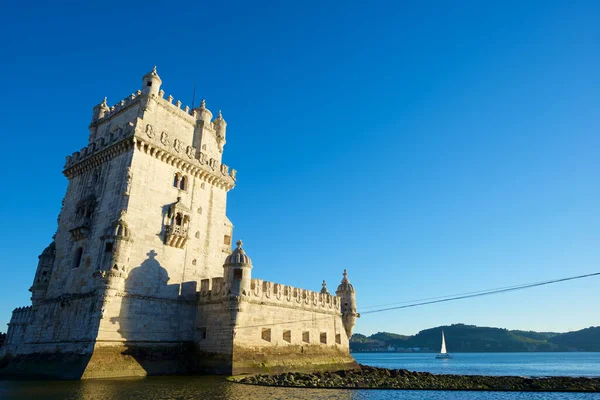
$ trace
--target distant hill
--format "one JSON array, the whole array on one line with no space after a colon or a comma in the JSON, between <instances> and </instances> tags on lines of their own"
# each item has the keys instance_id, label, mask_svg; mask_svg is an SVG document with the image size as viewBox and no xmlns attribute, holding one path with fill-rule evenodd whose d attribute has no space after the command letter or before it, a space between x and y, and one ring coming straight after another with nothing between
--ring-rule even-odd
<instances>
[{"instance_id":1,"label":"distant hill","mask_svg":"<svg viewBox=\"0 0 600 400\"><path fill-rule=\"evenodd\" d=\"M439 351L441 340L441 331L444 330L449 352L527 352L560 351L600 351L600 327L593 327L574 332L565 333L521 331L461 324L455 324L423 330L412 336L408 336L384 332L379 332L368 337L360 334L353 335L350 341L350 347L352 351L409 351L416 348L420 351Z\"/></svg>"},{"instance_id":2,"label":"distant hill","mask_svg":"<svg viewBox=\"0 0 600 400\"><path fill-rule=\"evenodd\" d=\"M569 350L578 350L585 349L585 351L600 351L600 326L596 327L592 327L584 329L578 331L570 332L558 335L551 338L548 340L561 348L565 348Z\"/></svg>"}]
</instances>

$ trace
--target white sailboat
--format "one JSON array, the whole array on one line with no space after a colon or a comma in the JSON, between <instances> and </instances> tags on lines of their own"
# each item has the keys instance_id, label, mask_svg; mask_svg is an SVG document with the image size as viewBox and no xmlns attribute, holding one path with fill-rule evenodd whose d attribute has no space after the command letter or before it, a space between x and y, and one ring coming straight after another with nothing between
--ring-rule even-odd
<instances>
[{"instance_id":1,"label":"white sailboat","mask_svg":"<svg viewBox=\"0 0 600 400\"><path fill-rule=\"evenodd\" d=\"M442 341L440 353L435 357L438 359L451 359L454 357L448 353L447 352L446 347L445 338L443 330L442 331Z\"/></svg>"}]
</instances>

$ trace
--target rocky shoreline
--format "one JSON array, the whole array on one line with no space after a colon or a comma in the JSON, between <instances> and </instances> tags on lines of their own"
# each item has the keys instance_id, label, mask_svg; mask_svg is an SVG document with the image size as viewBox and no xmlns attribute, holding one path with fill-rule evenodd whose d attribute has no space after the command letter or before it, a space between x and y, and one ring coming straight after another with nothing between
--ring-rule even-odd
<instances>
[{"instance_id":1,"label":"rocky shoreline","mask_svg":"<svg viewBox=\"0 0 600 400\"><path fill-rule=\"evenodd\" d=\"M364 366L355 369L332 372L298 373L287 373L276 375L257 375L244 377L234 380L239 383L268 386L312 388L365 389L439 390L505 391L592 392L600 392L600 378L557 377L532 378L512 376L441 375L437 375L426 372L414 372L402 369L394 370Z\"/></svg>"}]
</instances>

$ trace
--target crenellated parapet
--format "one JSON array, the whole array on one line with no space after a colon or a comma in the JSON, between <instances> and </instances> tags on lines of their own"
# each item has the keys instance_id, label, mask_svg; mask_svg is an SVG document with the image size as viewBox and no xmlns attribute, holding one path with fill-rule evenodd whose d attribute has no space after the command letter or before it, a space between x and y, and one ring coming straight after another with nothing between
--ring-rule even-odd
<instances>
[{"instance_id":1,"label":"crenellated parapet","mask_svg":"<svg viewBox=\"0 0 600 400\"><path fill-rule=\"evenodd\" d=\"M8 326L15 325L26 325L30 324L32 320L34 315L34 311L32 306L28 306L26 307L22 307L16 308L13 312L11 320Z\"/></svg>"},{"instance_id":2,"label":"crenellated parapet","mask_svg":"<svg viewBox=\"0 0 600 400\"><path fill-rule=\"evenodd\" d=\"M104 101L99 105L100 111L98 114L94 113L91 126L97 125L109 119L139 103L145 95L139 90L134 93L119 101L109 108L106 102L106 97Z\"/></svg>"},{"instance_id":3,"label":"crenellated parapet","mask_svg":"<svg viewBox=\"0 0 600 400\"><path fill-rule=\"evenodd\" d=\"M341 302L340 298L334 295L309 290L258 279L252 279L250 289L249 295L240 297L239 301L247 301L262 304L298 309L308 310L323 313L323 312L339 314L341 311ZM204 279L201 281L200 290L198 294L198 300L199 304L211 303L224 301L227 295L225 281L223 277L209 279Z\"/></svg>"},{"instance_id":4,"label":"crenellated parapet","mask_svg":"<svg viewBox=\"0 0 600 400\"><path fill-rule=\"evenodd\" d=\"M174 166L185 173L227 190L232 189L235 185L237 171L224 164L219 163L216 159L207 157L205 153L201 152L196 152L195 148L191 146L185 146L176 139L171 141L167 133L163 131L161 135L155 135L152 125L147 124L143 134L138 135L139 130L136 130L135 143L136 149L169 164Z\"/></svg>"},{"instance_id":5,"label":"crenellated parapet","mask_svg":"<svg viewBox=\"0 0 600 400\"><path fill-rule=\"evenodd\" d=\"M98 138L87 146L67 157L63 171L63 174L69 179L93 169L133 147L134 142L131 140L135 129L135 122L130 122L121 127L115 127L106 138Z\"/></svg>"},{"instance_id":6,"label":"crenellated parapet","mask_svg":"<svg viewBox=\"0 0 600 400\"><path fill-rule=\"evenodd\" d=\"M217 185L229 190L234 187L237 176L237 171L213 158L209 158L205 153L196 151L193 146L186 146L176 139L171 141L167 132L156 135L152 124L146 124L142 127L138 126L139 119L134 122L127 123L122 127L115 127L107 138L99 138L87 146L67 157L63 173L69 179L92 169L128 150L134 146L139 150L157 158L211 184Z\"/></svg>"}]
</instances>

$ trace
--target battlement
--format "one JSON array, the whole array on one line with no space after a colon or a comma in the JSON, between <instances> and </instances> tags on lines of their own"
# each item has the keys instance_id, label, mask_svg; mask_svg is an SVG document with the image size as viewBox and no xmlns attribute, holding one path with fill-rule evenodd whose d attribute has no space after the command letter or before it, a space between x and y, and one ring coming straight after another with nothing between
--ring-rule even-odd
<instances>
[{"instance_id":1,"label":"battlement","mask_svg":"<svg viewBox=\"0 0 600 400\"><path fill-rule=\"evenodd\" d=\"M174 98L171 94L165 100L163 90L160 90L158 96L153 94L149 95L138 91L116 103L112 106L107 108L103 115L93 122L94 123L99 124L113 117L122 111L136 104L139 104L143 98L148 97L164 107L176 113L181 117L187 120L191 123L195 123L196 119L196 111L191 109L187 104L182 110L182 101L178 100L173 104Z\"/></svg>"},{"instance_id":2,"label":"battlement","mask_svg":"<svg viewBox=\"0 0 600 400\"><path fill-rule=\"evenodd\" d=\"M162 105L173 111L179 111L184 118L189 118L190 122L195 123L196 119L196 111L191 109L187 104L183 109L181 107L183 103L179 99L173 104L174 97L170 94L165 100L164 95L165 91L160 90L157 99L161 105Z\"/></svg>"},{"instance_id":3,"label":"battlement","mask_svg":"<svg viewBox=\"0 0 600 400\"><path fill-rule=\"evenodd\" d=\"M341 302L340 298L334 295L309 290L258 279L251 279L251 291L246 297L251 301L278 306L282 306L321 312L341 312ZM209 303L221 299L226 295L224 278L205 279L201 280L200 290L198 297L200 303Z\"/></svg>"},{"instance_id":4,"label":"battlement","mask_svg":"<svg viewBox=\"0 0 600 400\"><path fill-rule=\"evenodd\" d=\"M22 307L16 308L13 312L10 324L8 325L28 325L31 321L33 317L34 313L32 306L28 306L26 307Z\"/></svg>"},{"instance_id":5,"label":"battlement","mask_svg":"<svg viewBox=\"0 0 600 400\"><path fill-rule=\"evenodd\" d=\"M200 178L206 178L212 183L219 180L223 181L223 186L231 188L236 179L237 171L213 158L208 158L204 152L197 152L193 146L187 146L185 150L186 159L177 155L182 149L182 144L176 140L172 142L163 135L159 138L153 133L153 126L148 123L144 129L145 133L139 131L137 124L130 122L122 127L116 127L110 132L108 137L97 139L73 154L66 157L63 173L68 177L72 176L78 165L97 156L98 163L104 161L105 157L104 151L110 149L109 153L117 154L129 146L127 139L133 136L148 136L142 140L135 138L134 143L138 149L187 171ZM156 143L148 143L149 139L159 139ZM208 179L209 175L213 179Z\"/></svg>"},{"instance_id":6,"label":"battlement","mask_svg":"<svg viewBox=\"0 0 600 400\"><path fill-rule=\"evenodd\" d=\"M143 94L139 89L138 91L123 99L107 109L103 115L95 121L92 121L99 123L104 121L112 117L118 113L126 109L135 104L138 104Z\"/></svg>"}]
</instances>

